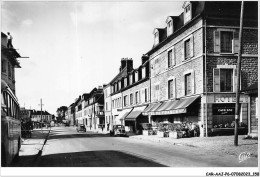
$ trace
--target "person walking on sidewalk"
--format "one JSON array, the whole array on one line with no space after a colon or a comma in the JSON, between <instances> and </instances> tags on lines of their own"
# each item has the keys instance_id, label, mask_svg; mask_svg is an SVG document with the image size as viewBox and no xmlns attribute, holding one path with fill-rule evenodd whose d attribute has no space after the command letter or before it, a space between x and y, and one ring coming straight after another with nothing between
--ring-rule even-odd
<instances>
[{"instance_id":1,"label":"person walking on sidewalk","mask_svg":"<svg viewBox=\"0 0 260 177\"><path fill-rule=\"evenodd\" d=\"M12 41L13 38L9 32L7 32L8 36L7 34L8 43L7 41L7 47L9 48L13 48Z\"/></svg>"}]
</instances>

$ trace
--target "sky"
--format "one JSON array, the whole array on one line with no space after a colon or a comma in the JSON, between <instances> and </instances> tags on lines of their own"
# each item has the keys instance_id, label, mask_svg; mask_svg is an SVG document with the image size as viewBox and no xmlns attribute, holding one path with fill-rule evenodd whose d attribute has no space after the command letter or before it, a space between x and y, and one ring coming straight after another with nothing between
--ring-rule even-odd
<instances>
[{"instance_id":1,"label":"sky","mask_svg":"<svg viewBox=\"0 0 260 177\"><path fill-rule=\"evenodd\" d=\"M42 109L56 115L57 108L61 106L68 106L74 102L74 100L84 93L88 93L94 88L110 82L119 72L120 62L121 58L133 58L134 69L141 64L141 56L149 51L153 45L153 32L154 28L162 28L166 27L166 20L167 16L177 16L183 11L182 7L183 1L120 1L105 1L101 2L85 1L2 1L1 8L1 29L6 35L9 31L13 37L13 46L22 57L30 57L28 58L18 58L22 68L15 69L16 85L16 93L21 107L32 109L40 110L40 99L42 99L43 105Z\"/></svg>"}]
</instances>

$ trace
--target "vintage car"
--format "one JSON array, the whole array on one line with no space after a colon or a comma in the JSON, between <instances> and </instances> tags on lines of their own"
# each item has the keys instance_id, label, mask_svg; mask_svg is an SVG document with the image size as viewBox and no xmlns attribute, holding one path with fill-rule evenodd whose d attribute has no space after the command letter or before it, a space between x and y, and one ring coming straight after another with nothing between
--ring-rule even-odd
<instances>
[{"instance_id":1,"label":"vintage car","mask_svg":"<svg viewBox=\"0 0 260 177\"><path fill-rule=\"evenodd\" d=\"M123 125L114 125L112 130L110 130L110 136L119 136L117 135L122 136L126 136L125 126Z\"/></svg>"},{"instance_id":2,"label":"vintage car","mask_svg":"<svg viewBox=\"0 0 260 177\"><path fill-rule=\"evenodd\" d=\"M78 124L77 129L76 127L77 132L84 131L82 132L86 132L86 129L84 125L82 124Z\"/></svg>"}]
</instances>

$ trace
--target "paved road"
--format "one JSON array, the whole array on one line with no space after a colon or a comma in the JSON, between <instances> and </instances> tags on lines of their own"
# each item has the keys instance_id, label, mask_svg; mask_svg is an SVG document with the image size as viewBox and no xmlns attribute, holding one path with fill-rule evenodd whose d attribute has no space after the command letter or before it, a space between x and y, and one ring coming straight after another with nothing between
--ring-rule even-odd
<instances>
[{"instance_id":1,"label":"paved road","mask_svg":"<svg viewBox=\"0 0 260 177\"><path fill-rule=\"evenodd\" d=\"M164 144L144 141L137 139L125 137L110 137L109 135L95 134L91 132L81 133L76 132L75 127L53 127L47 142L43 149L42 155L33 166L40 167L164 167L168 166L175 167L216 167L245 166L238 163L238 159L227 157L221 157L214 155L204 154L203 149L199 149L190 147L178 146Z\"/></svg>"}]
</instances>

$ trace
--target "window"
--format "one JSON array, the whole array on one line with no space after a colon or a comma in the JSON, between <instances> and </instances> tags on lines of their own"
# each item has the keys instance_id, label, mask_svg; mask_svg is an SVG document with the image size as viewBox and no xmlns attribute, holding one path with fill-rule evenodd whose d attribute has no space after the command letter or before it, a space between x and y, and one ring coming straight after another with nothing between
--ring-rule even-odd
<instances>
[{"instance_id":1,"label":"window","mask_svg":"<svg viewBox=\"0 0 260 177\"><path fill-rule=\"evenodd\" d=\"M133 94L130 94L130 105L134 104L133 103Z\"/></svg>"},{"instance_id":2,"label":"window","mask_svg":"<svg viewBox=\"0 0 260 177\"><path fill-rule=\"evenodd\" d=\"M185 76L185 95L190 95L192 92L192 88L191 77L191 73L187 74Z\"/></svg>"},{"instance_id":3,"label":"window","mask_svg":"<svg viewBox=\"0 0 260 177\"><path fill-rule=\"evenodd\" d=\"M145 78L146 76L146 67L143 67L142 70L142 78Z\"/></svg>"},{"instance_id":4,"label":"window","mask_svg":"<svg viewBox=\"0 0 260 177\"><path fill-rule=\"evenodd\" d=\"M138 75L138 71L136 71L135 74L135 81L136 83L139 79Z\"/></svg>"},{"instance_id":5,"label":"window","mask_svg":"<svg viewBox=\"0 0 260 177\"><path fill-rule=\"evenodd\" d=\"M7 71L6 60L2 59L1 63L2 65L2 73L7 73Z\"/></svg>"},{"instance_id":6,"label":"window","mask_svg":"<svg viewBox=\"0 0 260 177\"><path fill-rule=\"evenodd\" d=\"M232 44L233 36L233 32L227 31L221 31L221 52L226 53L232 53Z\"/></svg>"},{"instance_id":7,"label":"window","mask_svg":"<svg viewBox=\"0 0 260 177\"><path fill-rule=\"evenodd\" d=\"M214 78L214 92L234 92L236 89L236 80L237 74L236 69L230 68L215 68L213 72Z\"/></svg>"},{"instance_id":8,"label":"window","mask_svg":"<svg viewBox=\"0 0 260 177\"><path fill-rule=\"evenodd\" d=\"M168 98L173 98L173 79L171 80L169 80L168 83Z\"/></svg>"},{"instance_id":9,"label":"window","mask_svg":"<svg viewBox=\"0 0 260 177\"><path fill-rule=\"evenodd\" d=\"M139 102L138 92L139 91L135 92L135 103L138 104Z\"/></svg>"},{"instance_id":10,"label":"window","mask_svg":"<svg viewBox=\"0 0 260 177\"><path fill-rule=\"evenodd\" d=\"M214 52L217 53L238 53L239 47L239 42L238 37L239 39L239 35L238 31L226 29L222 30L218 30L214 31Z\"/></svg>"},{"instance_id":11,"label":"window","mask_svg":"<svg viewBox=\"0 0 260 177\"><path fill-rule=\"evenodd\" d=\"M127 106L128 104L128 95L125 95L124 98L124 106Z\"/></svg>"},{"instance_id":12,"label":"window","mask_svg":"<svg viewBox=\"0 0 260 177\"><path fill-rule=\"evenodd\" d=\"M167 23L167 36L170 36L172 34L173 30L173 24L172 20L169 20Z\"/></svg>"},{"instance_id":13,"label":"window","mask_svg":"<svg viewBox=\"0 0 260 177\"><path fill-rule=\"evenodd\" d=\"M158 101L159 99L159 95L160 91L159 93L160 88L158 83L156 86L155 84L155 100Z\"/></svg>"},{"instance_id":14,"label":"window","mask_svg":"<svg viewBox=\"0 0 260 177\"><path fill-rule=\"evenodd\" d=\"M233 77L232 79L233 70L227 69L221 69L220 72L220 88L221 92L231 92L233 89L233 81L232 83Z\"/></svg>"},{"instance_id":15,"label":"window","mask_svg":"<svg viewBox=\"0 0 260 177\"><path fill-rule=\"evenodd\" d=\"M174 48L168 51L168 67L174 66L175 64L175 55Z\"/></svg>"},{"instance_id":16,"label":"window","mask_svg":"<svg viewBox=\"0 0 260 177\"><path fill-rule=\"evenodd\" d=\"M168 24L169 29L172 25L172 21L169 21Z\"/></svg>"},{"instance_id":17,"label":"window","mask_svg":"<svg viewBox=\"0 0 260 177\"><path fill-rule=\"evenodd\" d=\"M118 90L122 89L121 88L121 81L118 81Z\"/></svg>"},{"instance_id":18,"label":"window","mask_svg":"<svg viewBox=\"0 0 260 177\"><path fill-rule=\"evenodd\" d=\"M132 78L132 74L130 74L129 77L129 84L131 85L133 82Z\"/></svg>"},{"instance_id":19,"label":"window","mask_svg":"<svg viewBox=\"0 0 260 177\"><path fill-rule=\"evenodd\" d=\"M186 23L191 20L191 4L188 4L184 9L184 23Z\"/></svg>"},{"instance_id":20,"label":"window","mask_svg":"<svg viewBox=\"0 0 260 177\"><path fill-rule=\"evenodd\" d=\"M127 87L127 77L125 77L124 80L124 87Z\"/></svg>"},{"instance_id":21,"label":"window","mask_svg":"<svg viewBox=\"0 0 260 177\"><path fill-rule=\"evenodd\" d=\"M189 58L193 57L193 37L192 36L190 37L184 41L184 55L185 59L189 59Z\"/></svg>"},{"instance_id":22,"label":"window","mask_svg":"<svg viewBox=\"0 0 260 177\"><path fill-rule=\"evenodd\" d=\"M148 94L147 87L144 91L144 102L147 102L148 100Z\"/></svg>"},{"instance_id":23,"label":"window","mask_svg":"<svg viewBox=\"0 0 260 177\"><path fill-rule=\"evenodd\" d=\"M159 42L159 32L156 30L154 33L154 45L157 45Z\"/></svg>"}]
</instances>

